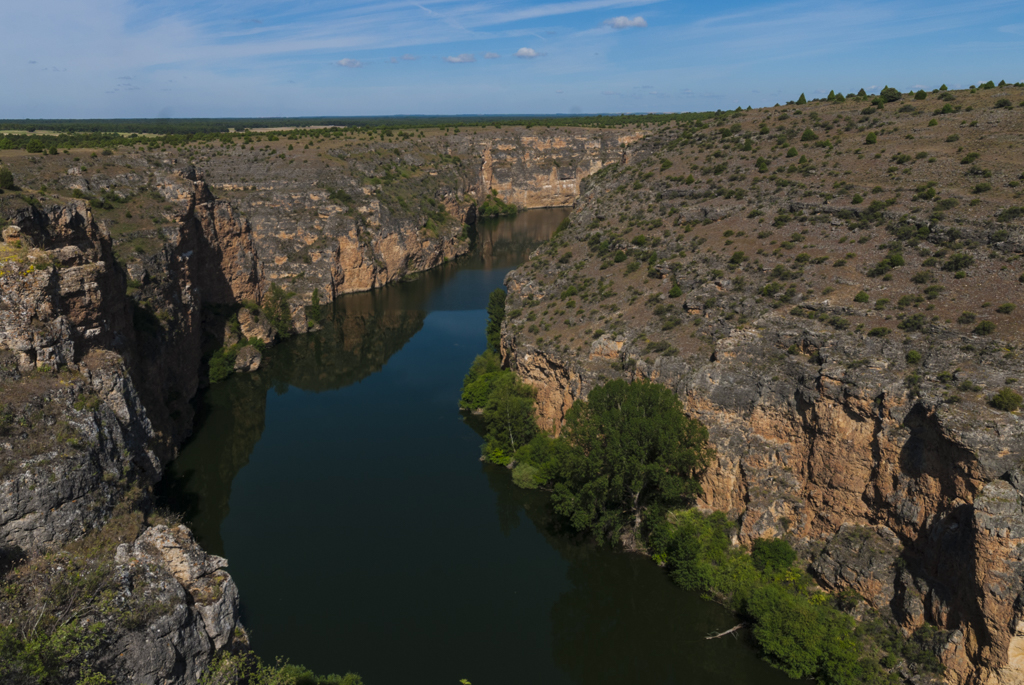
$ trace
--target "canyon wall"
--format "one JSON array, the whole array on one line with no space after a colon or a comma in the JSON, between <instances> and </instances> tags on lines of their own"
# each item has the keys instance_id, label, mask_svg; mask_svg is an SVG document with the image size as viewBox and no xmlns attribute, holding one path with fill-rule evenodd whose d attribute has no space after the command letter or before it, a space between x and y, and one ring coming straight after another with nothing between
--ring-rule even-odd
<instances>
[{"instance_id":1,"label":"canyon wall","mask_svg":"<svg viewBox=\"0 0 1024 685\"><path fill-rule=\"evenodd\" d=\"M374 180L385 171L379 155L356 163L356 176L330 168L260 167L247 158L200 160L195 166L151 154L123 154L91 170L55 168L44 178L38 165L16 170L20 183L55 187L91 198L58 202L4 194L0 199L4 225L0 262L0 571L26 558L55 565L47 572L56 578L78 563L73 543L124 520L126 505L153 515L151 489L192 429L195 397L203 381L204 358L247 335L272 343L276 334L261 311L274 285L290 293L291 333L307 331L306 308L316 290L325 303L342 294L372 289L452 260L470 249L464 221L473 221L476 197L517 182L522 193L510 199L526 207L567 204L578 194L579 179L621 155L617 136L554 133L520 139L500 154L503 181L494 181L490 141L476 136L452 137L440 165L413 158L410 185L396 188ZM223 559L205 554L186 527L171 523L121 531L113 558L95 560L117 578L119 603L137 607L146 622L111 623L94 666L121 682L195 683L218 650L244 648L248 639L239 621L238 594ZM364 348L363 338L405 338L421 324L415 316L393 322L351 315L343 323L344 350L361 349L357 366L388 351ZM552 148L561 149L562 179L554 191L550 159L533 157ZM344 371L310 367L310 384L323 374ZM229 319L238 313L238 332Z\"/></svg>"},{"instance_id":2,"label":"canyon wall","mask_svg":"<svg viewBox=\"0 0 1024 685\"><path fill-rule=\"evenodd\" d=\"M940 656L949 684L1024 683L1024 425L1018 412L1000 410L990 398L1003 388L1018 389L1024 376L1017 316L1024 292L1018 266L1024 229L1004 208L1019 201L1016 167L995 149L985 151L1004 195L973 200L958 149L935 152L947 132L921 143L911 134L890 145L931 145L932 163L897 174L884 158L869 165L859 149L846 150L838 124L853 124L823 105L789 131L783 120L806 113L725 114L715 127L660 131L632 147L628 163L589 176L568 227L509 278L501 345L503 362L537 391L537 417L541 428L557 433L567 410L595 387L613 378L655 381L675 390L687 414L706 425L717 458L701 477L700 509L725 512L738 521L734 542L745 547L760 537L784 537L795 546L822 587L829 591L856 590L867 607L898 623L908 635L926 623L946 631ZM919 191L942 183L945 206L965 211L926 213ZM1017 131L1010 115L984 113L988 126ZM807 125L828 142L794 148ZM934 125L922 119L899 122L920 138ZM938 259L954 251L968 268L958 271ZM870 207L854 188L883 197ZM900 270L878 260L898 253ZM986 136L958 143L984 149ZM784 166L802 152L801 165Z\"/></svg>"}]
</instances>

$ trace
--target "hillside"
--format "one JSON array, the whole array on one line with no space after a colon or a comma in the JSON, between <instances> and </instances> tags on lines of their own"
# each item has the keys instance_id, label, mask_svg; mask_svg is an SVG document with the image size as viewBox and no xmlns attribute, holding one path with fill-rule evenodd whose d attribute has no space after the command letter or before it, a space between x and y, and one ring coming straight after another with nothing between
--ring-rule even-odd
<instances>
[{"instance_id":1,"label":"hillside","mask_svg":"<svg viewBox=\"0 0 1024 685\"><path fill-rule=\"evenodd\" d=\"M1024 89L1003 86L964 91L849 98L726 113L704 122L665 123L630 148L629 159L587 179L568 226L508 279L502 358L523 380L537 388L540 426L557 431L569 405L609 378L651 379L675 389L689 413L708 426L718 459L703 477L702 507L740 518L739 542L781 535L800 549L826 590L854 589L868 606L912 630L927 622L949 631L940 655L950 682L1017 682L1024 674L1017 655L1022 643L1024 509L1020 507L1022 423L1012 404L1024 388L1019 307L1024 304L1024 198L1020 152L1024 139Z\"/></svg>"}]
</instances>

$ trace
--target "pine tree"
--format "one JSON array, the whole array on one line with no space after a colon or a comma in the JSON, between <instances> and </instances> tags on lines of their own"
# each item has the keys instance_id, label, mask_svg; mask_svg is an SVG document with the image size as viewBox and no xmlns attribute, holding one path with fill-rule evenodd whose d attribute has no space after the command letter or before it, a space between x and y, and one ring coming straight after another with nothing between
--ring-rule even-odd
<instances>
[{"instance_id":1,"label":"pine tree","mask_svg":"<svg viewBox=\"0 0 1024 685\"><path fill-rule=\"evenodd\" d=\"M798 105L802 105L807 104L807 101L805 96L802 92L799 98L796 103Z\"/></svg>"}]
</instances>

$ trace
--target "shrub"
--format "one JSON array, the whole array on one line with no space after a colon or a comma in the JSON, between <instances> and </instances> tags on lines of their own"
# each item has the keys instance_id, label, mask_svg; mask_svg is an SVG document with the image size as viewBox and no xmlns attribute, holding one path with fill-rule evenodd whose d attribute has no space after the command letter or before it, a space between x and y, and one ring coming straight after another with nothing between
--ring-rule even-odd
<instances>
[{"instance_id":1,"label":"shrub","mask_svg":"<svg viewBox=\"0 0 1024 685\"><path fill-rule=\"evenodd\" d=\"M920 363L922 359L922 356L920 352L913 350L911 350L906 353L905 358L906 362L909 364L915 365Z\"/></svg>"},{"instance_id":2,"label":"shrub","mask_svg":"<svg viewBox=\"0 0 1024 685\"><path fill-rule=\"evenodd\" d=\"M756 568L773 572L784 570L793 565L797 557L796 553L788 542L782 539L766 539L762 538L755 541L752 546L751 557Z\"/></svg>"},{"instance_id":3,"label":"shrub","mask_svg":"<svg viewBox=\"0 0 1024 685\"><path fill-rule=\"evenodd\" d=\"M801 137L801 142L807 142L811 141L818 140L818 136L817 136L810 127L806 128Z\"/></svg>"},{"instance_id":4,"label":"shrub","mask_svg":"<svg viewBox=\"0 0 1024 685\"><path fill-rule=\"evenodd\" d=\"M919 313L906 317L898 324L898 328L908 331L918 331L922 329L927 322L926 317L922 314Z\"/></svg>"},{"instance_id":5,"label":"shrub","mask_svg":"<svg viewBox=\"0 0 1024 685\"><path fill-rule=\"evenodd\" d=\"M914 99L917 100L925 100L927 96L927 95L924 90L920 90L915 93Z\"/></svg>"},{"instance_id":6,"label":"shrub","mask_svg":"<svg viewBox=\"0 0 1024 685\"><path fill-rule=\"evenodd\" d=\"M994 105L994 108L1001 108L1012 109L1013 107L1012 103L1009 99L1005 98L999 98Z\"/></svg>"},{"instance_id":7,"label":"shrub","mask_svg":"<svg viewBox=\"0 0 1024 685\"><path fill-rule=\"evenodd\" d=\"M975 335L989 335L996 330L996 324L990 321L986 320L978 323L972 332Z\"/></svg>"},{"instance_id":8,"label":"shrub","mask_svg":"<svg viewBox=\"0 0 1024 685\"><path fill-rule=\"evenodd\" d=\"M884 337L888 335L890 331L887 327L876 327L869 330L867 335L871 337Z\"/></svg>"},{"instance_id":9,"label":"shrub","mask_svg":"<svg viewBox=\"0 0 1024 685\"><path fill-rule=\"evenodd\" d=\"M797 105L802 105L807 104L807 101L804 93L801 93L801 94L799 98L796 102Z\"/></svg>"},{"instance_id":10,"label":"shrub","mask_svg":"<svg viewBox=\"0 0 1024 685\"><path fill-rule=\"evenodd\" d=\"M490 294L487 309L488 317L488 321L486 329L486 337L488 349L497 352L500 346L501 327L505 317L505 312L506 292L501 288L497 288Z\"/></svg>"},{"instance_id":11,"label":"shrub","mask_svg":"<svg viewBox=\"0 0 1024 685\"><path fill-rule=\"evenodd\" d=\"M1019 394L1008 388L1004 387L989 399L989 404L995 408L1000 410L1009 412L1016 411L1024 404L1024 398Z\"/></svg>"},{"instance_id":12,"label":"shrub","mask_svg":"<svg viewBox=\"0 0 1024 685\"><path fill-rule=\"evenodd\" d=\"M860 194L856 194L852 197L851 202L853 204L858 204L863 203L864 199Z\"/></svg>"},{"instance_id":13,"label":"shrub","mask_svg":"<svg viewBox=\"0 0 1024 685\"><path fill-rule=\"evenodd\" d=\"M311 298L311 304L306 309L307 319L311 325L316 326L320 324L322 319L323 313L318 289L314 288Z\"/></svg>"},{"instance_id":14,"label":"shrub","mask_svg":"<svg viewBox=\"0 0 1024 685\"><path fill-rule=\"evenodd\" d=\"M854 301L860 303L865 303L869 301L869 295L864 291L860 291L854 296Z\"/></svg>"},{"instance_id":15,"label":"shrub","mask_svg":"<svg viewBox=\"0 0 1024 685\"><path fill-rule=\"evenodd\" d=\"M284 339L290 336L292 327L291 312L288 300L296 295L294 293L285 291L276 283L272 283L268 294L264 301L262 311L279 336Z\"/></svg>"},{"instance_id":16,"label":"shrub","mask_svg":"<svg viewBox=\"0 0 1024 685\"><path fill-rule=\"evenodd\" d=\"M865 142L867 144L877 144L877 135L875 132L871 132L866 135Z\"/></svg>"},{"instance_id":17,"label":"shrub","mask_svg":"<svg viewBox=\"0 0 1024 685\"><path fill-rule=\"evenodd\" d=\"M8 169L4 167L0 167L0 189L5 190L10 190L15 188L13 176L12 172Z\"/></svg>"},{"instance_id":18,"label":"shrub","mask_svg":"<svg viewBox=\"0 0 1024 685\"><path fill-rule=\"evenodd\" d=\"M789 158L795 157L799 154L798 153L795 147L791 147L787 150L786 157Z\"/></svg>"},{"instance_id":19,"label":"shrub","mask_svg":"<svg viewBox=\"0 0 1024 685\"><path fill-rule=\"evenodd\" d=\"M948 258L942 265L942 269L946 271L961 271L971 266L974 262L974 258L966 253L955 253Z\"/></svg>"},{"instance_id":20,"label":"shrub","mask_svg":"<svg viewBox=\"0 0 1024 685\"><path fill-rule=\"evenodd\" d=\"M972 312L967 312L965 311L959 315L957 319L957 323L966 325L973 323L976 319L976 315Z\"/></svg>"},{"instance_id":21,"label":"shrub","mask_svg":"<svg viewBox=\"0 0 1024 685\"><path fill-rule=\"evenodd\" d=\"M1015 305L1011 303L1005 303L996 308L996 312L1002 314L1008 314L1012 313L1015 309Z\"/></svg>"},{"instance_id":22,"label":"shrub","mask_svg":"<svg viewBox=\"0 0 1024 685\"><path fill-rule=\"evenodd\" d=\"M1010 207L999 213L996 217L997 221L1004 222L1008 222L1021 217L1024 217L1024 206L1016 206L1014 207Z\"/></svg>"}]
</instances>

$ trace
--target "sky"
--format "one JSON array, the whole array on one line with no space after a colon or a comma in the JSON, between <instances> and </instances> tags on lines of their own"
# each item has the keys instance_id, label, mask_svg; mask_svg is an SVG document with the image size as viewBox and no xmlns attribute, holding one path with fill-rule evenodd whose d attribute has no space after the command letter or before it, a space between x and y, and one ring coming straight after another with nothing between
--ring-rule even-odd
<instances>
[{"instance_id":1,"label":"sky","mask_svg":"<svg viewBox=\"0 0 1024 685\"><path fill-rule=\"evenodd\" d=\"M703 111L767 105L836 92L877 91L886 85L901 89L961 88L991 80L1024 81L1024 3L1019 0L826 0L679 2L672 0L567 0L559 2L468 0L377 1L313 0L287 2L263 0L7 0L1 13L6 29L0 44L0 118L68 118L591 113Z\"/></svg>"}]
</instances>

